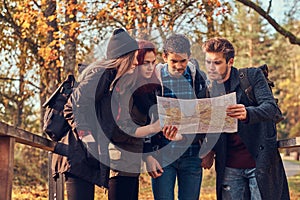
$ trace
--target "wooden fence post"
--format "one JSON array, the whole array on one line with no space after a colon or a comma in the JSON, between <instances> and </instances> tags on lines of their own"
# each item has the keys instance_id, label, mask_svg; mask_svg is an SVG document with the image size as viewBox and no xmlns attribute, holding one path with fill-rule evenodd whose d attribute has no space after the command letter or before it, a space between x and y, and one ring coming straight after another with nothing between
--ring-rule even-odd
<instances>
[{"instance_id":1,"label":"wooden fence post","mask_svg":"<svg viewBox=\"0 0 300 200\"><path fill-rule=\"evenodd\" d=\"M0 200L11 200L12 194L12 184L13 178L14 158L14 150L15 138L7 136L0 136Z\"/></svg>"},{"instance_id":2,"label":"wooden fence post","mask_svg":"<svg viewBox=\"0 0 300 200\"><path fill-rule=\"evenodd\" d=\"M59 174L59 176L56 181L56 196L57 200L64 200L64 176L63 174Z\"/></svg>"},{"instance_id":3,"label":"wooden fence post","mask_svg":"<svg viewBox=\"0 0 300 200\"><path fill-rule=\"evenodd\" d=\"M55 199L54 190L54 180L52 176L52 152L48 152L48 184L49 188L48 193L48 199L51 200L57 200Z\"/></svg>"},{"instance_id":4,"label":"wooden fence post","mask_svg":"<svg viewBox=\"0 0 300 200\"><path fill-rule=\"evenodd\" d=\"M49 184L48 199L51 200L64 200L64 175L60 173L58 177L54 179L52 172L52 158L53 154L54 153L50 152L48 154L48 186Z\"/></svg>"}]
</instances>

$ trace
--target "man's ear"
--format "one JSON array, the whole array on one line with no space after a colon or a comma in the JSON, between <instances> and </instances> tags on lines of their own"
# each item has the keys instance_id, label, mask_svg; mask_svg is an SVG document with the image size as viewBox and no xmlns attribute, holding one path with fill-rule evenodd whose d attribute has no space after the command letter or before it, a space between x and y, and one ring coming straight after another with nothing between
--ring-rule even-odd
<instances>
[{"instance_id":1,"label":"man's ear","mask_svg":"<svg viewBox=\"0 0 300 200\"><path fill-rule=\"evenodd\" d=\"M168 56L165 52L164 54L163 52L162 57L165 63L166 61L167 63L167 56Z\"/></svg>"},{"instance_id":2,"label":"man's ear","mask_svg":"<svg viewBox=\"0 0 300 200\"><path fill-rule=\"evenodd\" d=\"M234 62L234 58L230 58L229 62L228 60L228 64L231 68L233 66Z\"/></svg>"}]
</instances>

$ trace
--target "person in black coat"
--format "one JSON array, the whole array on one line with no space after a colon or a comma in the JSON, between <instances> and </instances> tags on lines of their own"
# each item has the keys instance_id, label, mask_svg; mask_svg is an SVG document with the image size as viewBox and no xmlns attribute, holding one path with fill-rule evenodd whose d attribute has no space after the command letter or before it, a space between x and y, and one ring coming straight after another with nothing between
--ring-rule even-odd
<instances>
[{"instance_id":1,"label":"person in black coat","mask_svg":"<svg viewBox=\"0 0 300 200\"><path fill-rule=\"evenodd\" d=\"M236 92L237 104L228 107L226 111L227 116L234 118L238 120L238 131L235 133L222 133L214 148L215 154L215 163L217 178L216 184L217 194L217 199L222 200L255 199L290 200L287 180L282 161L277 146L276 119L277 105L262 71L257 68L248 68L248 78L257 102L255 105L250 103L248 98L240 86L240 79L238 69L233 67L235 51L233 46L226 38L212 38L203 43L203 49L205 53L205 63L207 70L208 77L212 81L209 91L211 97L219 96L228 93ZM212 165L213 159L210 160Z\"/></svg>"},{"instance_id":2,"label":"person in black coat","mask_svg":"<svg viewBox=\"0 0 300 200\"><path fill-rule=\"evenodd\" d=\"M64 136L56 147L55 152L59 153L64 152L62 156L54 153L52 167L55 175L61 174L65 175L67 194L69 200L94 200L94 189L95 185L106 188L108 188L108 184L110 167L110 159L108 149L109 144L116 135L124 135L124 131L117 122L116 117L118 113L119 103L118 93L123 94L127 89L132 87L136 80L134 72L138 64L137 57L138 43L123 29L115 29L109 41L107 49L107 58L91 64L84 69L78 79L79 84L74 90L68 102L65 106L64 115L72 129ZM149 130L155 133L161 129L159 123L141 127L131 127L130 133L142 136L149 133Z\"/></svg>"},{"instance_id":3,"label":"person in black coat","mask_svg":"<svg viewBox=\"0 0 300 200\"><path fill-rule=\"evenodd\" d=\"M130 36L127 32L122 29L116 29L109 41L107 49L107 58L103 60L97 61L86 67L81 73L78 79L79 83L73 92L68 102L65 106L64 115L68 122L72 128L61 141L57 146L55 152L64 152L64 155L53 155L53 168L55 174L65 174L68 199L77 200L83 199L88 200L94 199L94 189L96 185L110 190L111 185L109 177L111 166L113 171L125 171L124 169L116 168L113 164L109 148L109 144L118 145L126 150L126 146L132 148L130 145L126 145L126 141L139 140L135 137L140 137L160 131L161 127L158 121L148 125L140 127L131 123L126 123L131 120L127 116L123 117L124 112L128 111L128 106L123 105L135 84L137 80L137 73L135 73L138 63L137 57L138 53L138 46L137 41ZM135 185L129 185L131 188L136 189ZM110 200L114 198L109 195ZM137 151L134 147L132 151Z\"/></svg>"},{"instance_id":4,"label":"person in black coat","mask_svg":"<svg viewBox=\"0 0 300 200\"><path fill-rule=\"evenodd\" d=\"M111 170L109 182L109 189L108 196L110 200L138 200L139 184L139 177L141 169L141 165L143 149L144 138L133 136L129 134L128 128L137 126L138 127L146 126L158 120L153 118L156 114L156 92L160 90L160 86L154 72L156 61L156 50L154 44L149 41L141 40L138 41L139 47L137 58L138 62L138 66L136 71L137 75L137 80L130 92L128 92L127 98L121 94L122 98L120 102L118 119L120 127L124 130L125 134L120 137L120 135L113 135L109 148L111 161Z\"/></svg>"}]
</instances>

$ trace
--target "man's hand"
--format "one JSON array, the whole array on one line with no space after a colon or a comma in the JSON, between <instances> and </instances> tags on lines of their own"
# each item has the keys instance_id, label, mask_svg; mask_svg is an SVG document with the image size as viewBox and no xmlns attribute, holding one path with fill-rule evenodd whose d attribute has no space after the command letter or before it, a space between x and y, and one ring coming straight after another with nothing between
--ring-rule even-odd
<instances>
[{"instance_id":1,"label":"man's hand","mask_svg":"<svg viewBox=\"0 0 300 200\"><path fill-rule=\"evenodd\" d=\"M156 178L162 175L163 171L162 167L161 166L157 160L152 156L148 156L146 159L146 166L148 173L152 178Z\"/></svg>"},{"instance_id":2,"label":"man's hand","mask_svg":"<svg viewBox=\"0 0 300 200\"><path fill-rule=\"evenodd\" d=\"M236 105L231 105L227 107L226 112L227 116L238 119L239 120L243 121L247 119L247 111L244 105L242 104L234 104Z\"/></svg>"},{"instance_id":3,"label":"man's hand","mask_svg":"<svg viewBox=\"0 0 300 200\"><path fill-rule=\"evenodd\" d=\"M210 169L212 167L214 160L214 154L216 154L212 151L210 151L206 156L202 158L202 161L201 166L205 169Z\"/></svg>"}]
</instances>

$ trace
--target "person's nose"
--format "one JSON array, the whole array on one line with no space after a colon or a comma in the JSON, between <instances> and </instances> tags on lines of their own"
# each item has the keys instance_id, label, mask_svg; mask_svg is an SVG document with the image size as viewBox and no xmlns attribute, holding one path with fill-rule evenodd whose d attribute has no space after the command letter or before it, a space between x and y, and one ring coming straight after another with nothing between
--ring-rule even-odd
<instances>
[{"instance_id":1,"label":"person's nose","mask_svg":"<svg viewBox=\"0 0 300 200\"><path fill-rule=\"evenodd\" d=\"M149 63L148 68L148 70L152 71L155 67L155 63Z\"/></svg>"},{"instance_id":2,"label":"person's nose","mask_svg":"<svg viewBox=\"0 0 300 200\"><path fill-rule=\"evenodd\" d=\"M138 65L138 62L137 58L135 58L133 63L134 65Z\"/></svg>"},{"instance_id":3,"label":"person's nose","mask_svg":"<svg viewBox=\"0 0 300 200\"><path fill-rule=\"evenodd\" d=\"M209 63L210 64L206 63L206 68L211 71L214 71L216 68L213 62Z\"/></svg>"},{"instance_id":4,"label":"person's nose","mask_svg":"<svg viewBox=\"0 0 300 200\"><path fill-rule=\"evenodd\" d=\"M175 68L177 69L181 69L184 68L182 63L179 62L175 64Z\"/></svg>"},{"instance_id":5,"label":"person's nose","mask_svg":"<svg viewBox=\"0 0 300 200\"><path fill-rule=\"evenodd\" d=\"M132 67L135 68L138 66L138 60L136 59L134 59L132 63Z\"/></svg>"}]
</instances>

